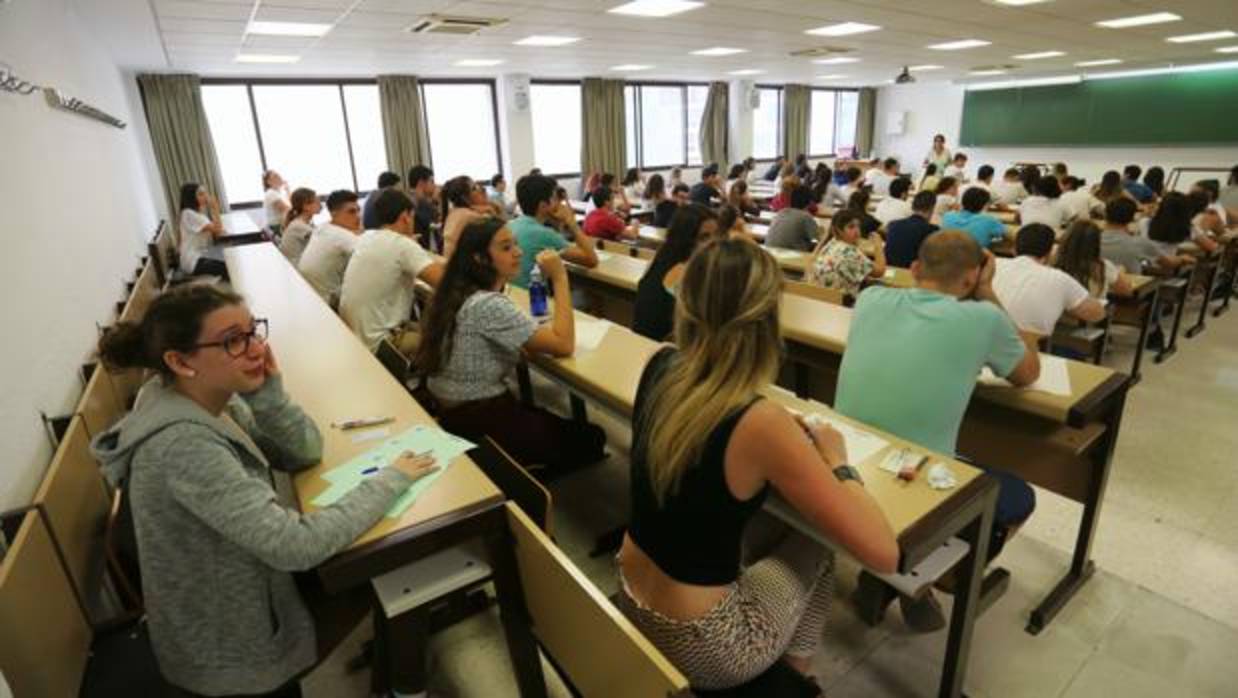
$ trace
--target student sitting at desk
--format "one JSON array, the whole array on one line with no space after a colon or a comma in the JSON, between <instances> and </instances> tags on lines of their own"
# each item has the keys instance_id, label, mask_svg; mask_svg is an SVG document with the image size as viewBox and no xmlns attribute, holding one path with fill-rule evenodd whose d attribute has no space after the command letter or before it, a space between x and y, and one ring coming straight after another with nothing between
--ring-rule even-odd
<instances>
[{"instance_id":1,"label":"student sitting at desk","mask_svg":"<svg viewBox=\"0 0 1238 698\"><path fill-rule=\"evenodd\" d=\"M655 210L653 225L658 228L667 228L677 210L691 203L689 199L690 188L685 184L681 183L674 186L670 199L660 203Z\"/></svg>"},{"instance_id":2,"label":"student sitting at desk","mask_svg":"<svg viewBox=\"0 0 1238 698\"><path fill-rule=\"evenodd\" d=\"M681 184L687 184L683 181L682 174L682 168L677 166L671 168L668 184L672 189Z\"/></svg>"},{"instance_id":3,"label":"student sitting at desk","mask_svg":"<svg viewBox=\"0 0 1238 698\"><path fill-rule=\"evenodd\" d=\"M406 194L394 188L382 193L376 203L376 214L382 228L367 231L360 236L345 270L341 288L339 308L341 317L372 353L384 338L389 338L404 355L409 356L415 351L418 335L410 325L415 297L415 283L418 279L437 287L444 266L414 240L413 202Z\"/></svg>"},{"instance_id":4,"label":"student sitting at desk","mask_svg":"<svg viewBox=\"0 0 1238 698\"><path fill-rule=\"evenodd\" d=\"M335 503L308 514L282 504L271 482L271 468L299 472L322 459L322 438L314 422L284 393L280 369L267 339L267 321L254 319L240 297L215 285L186 284L155 298L140 324L118 323L101 337L98 354L109 369L144 368L157 373L142 387L132 412L93 440L92 449L111 485L125 488L140 552L141 580L151 644L162 676L172 685L171 696L301 696L298 680L329 655L371 610L367 588L328 597L312 570L374 525L413 482L435 470L432 459L403 457L369 477Z\"/></svg>"},{"instance_id":5,"label":"student sitting at desk","mask_svg":"<svg viewBox=\"0 0 1238 698\"><path fill-rule=\"evenodd\" d=\"M448 258L452 256L460 231L469 223L488 216L502 217L502 208L490 201L483 189L467 176L458 176L447 181L441 188L441 217L442 223L443 256Z\"/></svg>"},{"instance_id":6,"label":"student sitting at desk","mask_svg":"<svg viewBox=\"0 0 1238 698\"><path fill-rule=\"evenodd\" d=\"M721 179L716 165L710 165L703 169L701 175L701 181L692 187L689 197L692 202L708 206L714 205L714 199L722 201L723 197L719 190Z\"/></svg>"},{"instance_id":7,"label":"student sitting at desk","mask_svg":"<svg viewBox=\"0 0 1238 698\"><path fill-rule=\"evenodd\" d=\"M1219 236L1225 235L1229 227L1238 221L1231 221L1227 209L1219 203L1220 188L1218 180L1210 179L1196 182L1191 189L1188 196L1194 208L1198 209L1193 221L1193 225L1211 234Z\"/></svg>"},{"instance_id":8,"label":"student sitting at desk","mask_svg":"<svg viewBox=\"0 0 1238 698\"><path fill-rule=\"evenodd\" d=\"M848 201L847 210L851 211L859 222L862 236L867 238L882 227L882 222L868 212L871 193L867 187L863 187L852 194Z\"/></svg>"},{"instance_id":9,"label":"student sitting at desk","mask_svg":"<svg viewBox=\"0 0 1238 698\"><path fill-rule=\"evenodd\" d=\"M1219 246L1206 232L1192 223L1194 218L1200 211L1198 198L1193 205L1187 196L1175 190L1167 193L1158 206L1155 214L1150 218L1142 219L1139 223L1140 234L1157 245L1158 250L1164 257L1178 256L1178 247L1188 241L1193 242L1205 253L1213 253Z\"/></svg>"},{"instance_id":10,"label":"student sitting at desk","mask_svg":"<svg viewBox=\"0 0 1238 698\"><path fill-rule=\"evenodd\" d=\"M888 185L887 194L876 206L873 215L882 225L887 225L896 220L904 219L912 214L911 204L907 200L912 183L909 177L900 176L896 178Z\"/></svg>"},{"instance_id":11,"label":"student sitting at desk","mask_svg":"<svg viewBox=\"0 0 1238 698\"><path fill-rule=\"evenodd\" d=\"M755 215L759 214L761 209L753 200L748 190L748 183L742 180L736 180L731 186L727 194L727 201L729 205L736 208L746 215Z\"/></svg>"},{"instance_id":12,"label":"student sitting at desk","mask_svg":"<svg viewBox=\"0 0 1238 698\"><path fill-rule=\"evenodd\" d=\"M645 202L647 206L653 210L653 217L652 224L656 227L666 227L658 225L659 215L658 211L663 208L664 204L668 204L674 205L674 202L669 200L664 179L660 174L655 174L650 176L645 185Z\"/></svg>"},{"instance_id":13,"label":"student sitting at desk","mask_svg":"<svg viewBox=\"0 0 1238 698\"><path fill-rule=\"evenodd\" d=\"M861 221L854 210L838 211L832 218L829 234L819 243L814 251L811 267L807 271L806 280L826 288L837 289L848 295L854 296L859 293L864 281L869 278L881 278L887 269L881 237L875 235L871 240L874 251L874 259L870 259L858 246L861 235Z\"/></svg>"},{"instance_id":14,"label":"student sitting at desk","mask_svg":"<svg viewBox=\"0 0 1238 698\"><path fill-rule=\"evenodd\" d=\"M585 218L583 225L583 232L589 236L609 240L633 240L639 237L639 222L628 225L614 212L614 191L601 187L594 191L591 198L595 207Z\"/></svg>"},{"instance_id":15,"label":"student sitting at desk","mask_svg":"<svg viewBox=\"0 0 1238 698\"><path fill-rule=\"evenodd\" d=\"M851 195L862 187L862 172L858 167L852 166L845 169L844 176L845 183L839 188L839 195L844 202L849 201Z\"/></svg>"},{"instance_id":16,"label":"student sitting at desk","mask_svg":"<svg viewBox=\"0 0 1238 698\"><path fill-rule=\"evenodd\" d=\"M940 180L939 171L937 165L930 163L926 167L919 186L919 191L928 191L936 193L936 189Z\"/></svg>"},{"instance_id":17,"label":"student sitting at desk","mask_svg":"<svg viewBox=\"0 0 1238 698\"><path fill-rule=\"evenodd\" d=\"M292 192L291 205L284 220L279 249L293 265L297 266L302 255L314 231L313 218L322 208L315 191L307 188L298 188Z\"/></svg>"},{"instance_id":18,"label":"student sitting at desk","mask_svg":"<svg viewBox=\"0 0 1238 698\"><path fill-rule=\"evenodd\" d=\"M264 203L264 211L267 228L277 236L281 233L282 224L287 212L291 206L289 199L289 186L275 170L267 170L263 173Z\"/></svg>"},{"instance_id":19,"label":"student sitting at desk","mask_svg":"<svg viewBox=\"0 0 1238 698\"><path fill-rule=\"evenodd\" d=\"M633 167L628 169L621 183L624 198L631 204L640 201L644 198L644 189L645 183L644 178L641 172L638 168Z\"/></svg>"},{"instance_id":20,"label":"student sitting at desk","mask_svg":"<svg viewBox=\"0 0 1238 698\"><path fill-rule=\"evenodd\" d=\"M819 228L815 217L807 210L812 202L812 191L801 185L791 190L789 197L789 206L776 214L769 228L765 241L768 246L806 251L812 250L818 236Z\"/></svg>"},{"instance_id":21,"label":"student sitting at desk","mask_svg":"<svg viewBox=\"0 0 1238 698\"><path fill-rule=\"evenodd\" d=\"M940 179L932 190L937 196L935 215L939 218L949 212L959 210L959 195L960 185L958 180L952 177L947 176Z\"/></svg>"},{"instance_id":22,"label":"student sitting at desk","mask_svg":"<svg viewBox=\"0 0 1238 698\"><path fill-rule=\"evenodd\" d=\"M1095 198L1086 186L1084 181L1076 177L1068 175L1059 180L1062 192L1059 198L1061 204L1067 211L1073 221L1086 221L1094 217L1099 217L1103 211L1105 204Z\"/></svg>"},{"instance_id":23,"label":"student sitting at desk","mask_svg":"<svg viewBox=\"0 0 1238 698\"><path fill-rule=\"evenodd\" d=\"M1004 173L1003 180L999 183L992 185L993 204L998 207L1008 208L1016 206L1029 195L1023 185L1018 169L1009 167Z\"/></svg>"},{"instance_id":24,"label":"student sitting at desk","mask_svg":"<svg viewBox=\"0 0 1238 698\"><path fill-rule=\"evenodd\" d=\"M887 226L884 251L889 265L909 269L918 256L921 245L926 238L940 228L931 222L936 203L936 195L931 191L921 191L916 194L911 203L912 214L906 218L891 222Z\"/></svg>"},{"instance_id":25,"label":"student sitting at desk","mask_svg":"<svg viewBox=\"0 0 1238 698\"><path fill-rule=\"evenodd\" d=\"M488 200L502 211L504 217L509 218L515 215L517 204L515 197L509 194L507 181L503 175L499 173L492 176L485 193Z\"/></svg>"},{"instance_id":26,"label":"student sitting at desk","mask_svg":"<svg viewBox=\"0 0 1238 698\"><path fill-rule=\"evenodd\" d=\"M1144 272L1147 265L1154 265L1159 269L1168 271L1183 263L1192 261L1190 257L1178 254L1175 245L1168 254L1164 254L1161 247L1151 240L1132 231L1131 226L1138 207L1134 200L1127 197L1119 197L1109 202L1105 209L1105 225L1101 235L1101 252L1103 257L1131 274L1139 274Z\"/></svg>"},{"instance_id":27,"label":"student sitting at desk","mask_svg":"<svg viewBox=\"0 0 1238 698\"><path fill-rule=\"evenodd\" d=\"M1132 164L1124 167L1122 185L1126 192L1132 196L1136 201L1142 204L1149 203L1155 199L1155 195L1153 191L1139 180L1142 170L1140 166Z\"/></svg>"},{"instance_id":28,"label":"student sitting at desk","mask_svg":"<svg viewBox=\"0 0 1238 698\"><path fill-rule=\"evenodd\" d=\"M1056 255L1055 266L1083 285L1093 298L1103 302L1110 293L1121 296L1130 296L1132 291L1131 283L1118 266L1107 260L1101 254L1101 229L1093 222L1085 219L1073 222L1063 237Z\"/></svg>"},{"instance_id":29,"label":"student sitting at desk","mask_svg":"<svg viewBox=\"0 0 1238 698\"><path fill-rule=\"evenodd\" d=\"M940 453L954 454L960 426L983 366L1017 386L1029 385L1039 377L1040 366L1034 338L1022 339L993 291L994 258L962 231L941 231L930 236L922 245L918 259L910 268L918 286L907 290L872 286L858 296L837 383L835 408L843 414ZM1000 487L988 554L992 561L1014 530L1031 515L1035 504L1035 492L1024 481L999 471L989 471ZM921 599L900 598L904 620L913 631L926 632L943 628L946 620L931 590ZM857 595L876 594L888 602L896 592L865 571Z\"/></svg>"},{"instance_id":30,"label":"student sitting at desk","mask_svg":"<svg viewBox=\"0 0 1238 698\"><path fill-rule=\"evenodd\" d=\"M302 254L298 267L301 274L321 297L333 308L337 308L345 270L355 248L358 237L362 232L360 210L357 193L346 190L336 190L327 197L327 208L330 215L330 221L317 228Z\"/></svg>"},{"instance_id":31,"label":"student sitting at desk","mask_svg":"<svg viewBox=\"0 0 1238 698\"><path fill-rule=\"evenodd\" d=\"M787 160L785 156L779 155L771 165L766 170L762 178L766 181L773 182L778 180L785 165L787 164Z\"/></svg>"},{"instance_id":32,"label":"student sitting at desk","mask_svg":"<svg viewBox=\"0 0 1238 698\"><path fill-rule=\"evenodd\" d=\"M725 180L723 194L729 198L735 183L745 181L745 169L743 164L733 164L728 172L726 182Z\"/></svg>"},{"instance_id":33,"label":"student sitting at desk","mask_svg":"<svg viewBox=\"0 0 1238 698\"><path fill-rule=\"evenodd\" d=\"M1022 227L1018 232L1015 241L1017 258L1011 259L998 259L992 286L1003 306L1020 329L1044 337L1051 336L1060 317L1066 313L1084 322L1098 322L1106 316L1104 305L1089 294L1088 288L1066 273L1049 265L1055 242L1055 231L1046 225L1033 223Z\"/></svg>"},{"instance_id":34,"label":"student sitting at desk","mask_svg":"<svg viewBox=\"0 0 1238 698\"><path fill-rule=\"evenodd\" d=\"M179 201L180 206L179 225L180 250L179 263L182 272L189 275L213 275L228 279L227 265L220 259L209 256L214 242L226 232L221 220L218 200L197 183L187 183L181 186Z\"/></svg>"},{"instance_id":35,"label":"student sitting at desk","mask_svg":"<svg viewBox=\"0 0 1238 698\"><path fill-rule=\"evenodd\" d=\"M738 209L730 205L724 205L718 211L718 229L721 237L735 237L748 239L760 245L763 241L749 230L743 215Z\"/></svg>"},{"instance_id":36,"label":"student sitting at desk","mask_svg":"<svg viewBox=\"0 0 1238 698\"><path fill-rule=\"evenodd\" d=\"M748 526L773 488L813 527L870 570L892 573L900 555L891 526L848 463L843 436L826 425L811 425L760 394L777 376L781 354L779 315L782 275L775 260L749 241L727 240L710 243L692 258L683 277L675 319L675 348L665 348L650 359L639 381L632 420L631 519L616 561L620 575L617 608L683 673L694 689L719 690L748 682L781 660L805 675L821 643L834 591L832 550L798 532L783 528L781 538L756 535L764 526Z\"/></svg>"},{"instance_id":37,"label":"student sitting at desk","mask_svg":"<svg viewBox=\"0 0 1238 698\"><path fill-rule=\"evenodd\" d=\"M633 331L656 341L664 341L671 334L679 284L688 260L700 244L719 235L717 216L713 209L697 204L689 204L676 211L667 232L665 240L638 283L634 313Z\"/></svg>"},{"instance_id":38,"label":"student sitting at desk","mask_svg":"<svg viewBox=\"0 0 1238 698\"><path fill-rule=\"evenodd\" d=\"M1006 232L1006 227L1000 220L984 211L989 202L989 194L986 190L978 188L970 188L963 194L961 211L951 211L942 216L942 228L962 230L972 236L982 248L989 249L994 242L1004 239Z\"/></svg>"},{"instance_id":39,"label":"student sitting at desk","mask_svg":"<svg viewBox=\"0 0 1238 698\"><path fill-rule=\"evenodd\" d=\"M440 242L433 239L432 225L439 220L438 189L434 179L434 173L428 166L418 164L410 168L407 180L414 204L414 233L419 242L427 249L438 249L434 246ZM367 230L374 229L367 226Z\"/></svg>"},{"instance_id":40,"label":"student sitting at desk","mask_svg":"<svg viewBox=\"0 0 1238 698\"><path fill-rule=\"evenodd\" d=\"M1044 225L1059 233L1071 221L1071 213L1060 199L1061 189L1056 179L1046 176L1036 179L1032 187L1032 194L1023 201L1019 208L1019 222L1024 226L1035 223Z\"/></svg>"},{"instance_id":41,"label":"student sitting at desk","mask_svg":"<svg viewBox=\"0 0 1238 698\"><path fill-rule=\"evenodd\" d=\"M873 168L870 172L876 172L871 179L870 185L874 194L882 196L887 196L890 192L890 186L895 180L899 178L899 163L897 159L891 157L884 160L880 169Z\"/></svg>"},{"instance_id":42,"label":"student sitting at desk","mask_svg":"<svg viewBox=\"0 0 1238 698\"><path fill-rule=\"evenodd\" d=\"M965 169L967 164L968 158L966 154L959 152L954 155L951 164L947 165L942 173L943 177L952 177L960 182L966 182L966 176Z\"/></svg>"},{"instance_id":43,"label":"student sitting at desk","mask_svg":"<svg viewBox=\"0 0 1238 698\"><path fill-rule=\"evenodd\" d=\"M1159 166L1152 166L1144 173L1143 184L1152 192L1154 201L1163 196L1165 192L1165 173L1163 168Z\"/></svg>"},{"instance_id":44,"label":"student sitting at desk","mask_svg":"<svg viewBox=\"0 0 1238 698\"><path fill-rule=\"evenodd\" d=\"M976 188L980 188L988 191L993 199L993 185L992 181L994 174L994 168L990 165L985 164L978 168L976 179L969 181L963 191L964 195L967 189ZM994 201L995 205L998 202Z\"/></svg>"},{"instance_id":45,"label":"student sitting at desk","mask_svg":"<svg viewBox=\"0 0 1238 698\"><path fill-rule=\"evenodd\" d=\"M847 199L842 192L829 168L822 165L824 170L819 169L813 184L813 202L818 208L818 212L822 209L835 209L845 207L847 203Z\"/></svg>"},{"instance_id":46,"label":"student sitting at desk","mask_svg":"<svg viewBox=\"0 0 1238 698\"><path fill-rule=\"evenodd\" d=\"M372 229L380 227L377 222L374 212L374 204L381 192L397 185L401 182L400 176L394 172L386 171L378 176L376 189L366 197L362 211L362 222L365 229Z\"/></svg>"},{"instance_id":47,"label":"student sitting at desk","mask_svg":"<svg viewBox=\"0 0 1238 698\"><path fill-rule=\"evenodd\" d=\"M1104 173L1099 183L1092 188L1092 194L1095 199L1106 205L1117 198L1127 198L1134 202L1135 200L1122 186L1121 174L1115 170L1109 170Z\"/></svg>"},{"instance_id":48,"label":"student sitting at desk","mask_svg":"<svg viewBox=\"0 0 1238 698\"><path fill-rule=\"evenodd\" d=\"M522 252L520 273L511 281L513 285L523 288L528 288L531 272L537 256L544 250L554 251L566 260L588 268L597 267L598 260L593 239L580 231L576 222L575 213L565 200L554 205L553 200L557 185L554 180L543 175L528 175L517 181L517 196L524 214L510 223L510 227ZM561 226L574 239L570 244L564 235L550 226L551 221Z\"/></svg>"},{"instance_id":49,"label":"student sitting at desk","mask_svg":"<svg viewBox=\"0 0 1238 698\"><path fill-rule=\"evenodd\" d=\"M540 408L523 405L506 384L524 353L543 353L558 357L571 356L575 348L574 323L569 278L561 257L552 250L542 250L535 261L554 289L552 320L540 325L503 293L503 289L522 269L522 252L509 228L500 219L486 218L466 225L422 321L422 338L414 364L439 404L437 417L445 430L477 442L487 434L524 466L544 465L557 474L604 458L605 434L597 425L565 419Z\"/></svg>"}]
</instances>

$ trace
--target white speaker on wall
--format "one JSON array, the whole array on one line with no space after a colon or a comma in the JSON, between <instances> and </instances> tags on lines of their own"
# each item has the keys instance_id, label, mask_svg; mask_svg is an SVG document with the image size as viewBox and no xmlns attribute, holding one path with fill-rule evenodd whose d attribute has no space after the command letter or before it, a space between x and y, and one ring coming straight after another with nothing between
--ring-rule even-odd
<instances>
[{"instance_id":1,"label":"white speaker on wall","mask_svg":"<svg viewBox=\"0 0 1238 698\"><path fill-rule=\"evenodd\" d=\"M527 111L530 107L530 79L528 75L511 75L509 77L511 88L512 103L516 111L521 112Z\"/></svg>"},{"instance_id":2,"label":"white speaker on wall","mask_svg":"<svg viewBox=\"0 0 1238 698\"><path fill-rule=\"evenodd\" d=\"M759 90L754 87L749 87L747 94L747 102L750 109L755 110L760 108L761 104L761 95Z\"/></svg>"},{"instance_id":3,"label":"white speaker on wall","mask_svg":"<svg viewBox=\"0 0 1238 698\"><path fill-rule=\"evenodd\" d=\"M887 135L903 135L906 130L907 111L897 110L888 113L886 131Z\"/></svg>"}]
</instances>

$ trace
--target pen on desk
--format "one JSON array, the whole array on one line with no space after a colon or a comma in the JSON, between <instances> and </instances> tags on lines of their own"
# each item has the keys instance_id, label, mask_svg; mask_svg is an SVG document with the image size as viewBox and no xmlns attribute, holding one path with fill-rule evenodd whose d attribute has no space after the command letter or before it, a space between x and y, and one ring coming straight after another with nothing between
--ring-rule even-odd
<instances>
[{"instance_id":1,"label":"pen on desk","mask_svg":"<svg viewBox=\"0 0 1238 698\"><path fill-rule=\"evenodd\" d=\"M913 481L918 473L929 460L929 456L925 455L919 458L913 466L905 466L899 470L897 475L898 479L908 482Z\"/></svg>"},{"instance_id":2,"label":"pen on desk","mask_svg":"<svg viewBox=\"0 0 1238 698\"><path fill-rule=\"evenodd\" d=\"M362 418L333 423L333 426L342 430L350 430L359 428L383 425L394 421L395 417L386 416L384 417L376 417Z\"/></svg>"}]
</instances>

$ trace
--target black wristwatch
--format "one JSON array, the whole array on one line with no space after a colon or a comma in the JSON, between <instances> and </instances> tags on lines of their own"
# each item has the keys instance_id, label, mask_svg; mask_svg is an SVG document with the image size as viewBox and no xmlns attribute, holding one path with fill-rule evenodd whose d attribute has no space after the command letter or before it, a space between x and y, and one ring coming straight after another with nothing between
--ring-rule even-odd
<instances>
[{"instance_id":1,"label":"black wristwatch","mask_svg":"<svg viewBox=\"0 0 1238 698\"><path fill-rule=\"evenodd\" d=\"M862 486L864 486L864 482L858 470L850 465L843 464L833 468L833 473L840 482L845 482L849 480L854 480Z\"/></svg>"}]
</instances>

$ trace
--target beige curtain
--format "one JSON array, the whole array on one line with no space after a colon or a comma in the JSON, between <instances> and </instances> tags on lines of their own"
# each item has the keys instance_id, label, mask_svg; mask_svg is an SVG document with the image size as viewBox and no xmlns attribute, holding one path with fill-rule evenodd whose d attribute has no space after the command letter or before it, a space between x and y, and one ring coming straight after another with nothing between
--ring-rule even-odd
<instances>
[{"instance_id":1,"label":"beige curtain","mask_svg":"<svg viewBox=\"0 0 1238 698\"><path fill-rule=\"evenodd\" d=\"M429 165L431 161L427 131L425 127L421 97L417 77L407 75L382 75L377 77L387 159L389 169L405 178L413 165L424 164ZM457 173L440 173L440 179Z\"/></svg>"},{"instance_id":2,"label":"beige curtain","mask_svg":"<svg viewBox=\"0 0 1238 698\"><path fill-rule=\"evenodd\" d=\"M621 178L626 170L626 134L624 81L595 78L585 78L582 84L582 129L581 170L583 179L593 172L611 173Z\"/></svg>"},{"instance_id":3,"label":"beige curtain","mask_svg":"<svg viewBox=\"0 0 1238 698\"><path fill-rule=\"evenodd\" d=\"M784 88L783 97L783 129L784 153L788 159L793 159L799 155L807 153L810 121L811 90L808 86L787 84Z\"/></svg>"},{"instance_id":4,"label":"beige curtain","mask_svg":"<svg viewBox=\"0 0 1238 698\"><path fill-rule=\"evenodd\" d=\"M857 125L856 142L857 154L866 157L871 157L873 143L875 123L876 89L866 87L859 90L857 117Z\"/></svg>"},{"instance_id":5,"label":"beige curtain","mask_svg":"<svg viewBox=\"0 0 1238 698\"><path fill-rule=\"evenodd\" d=\"M140 74L137 79L142 92L152 145L164 188L168 214L174 225L179 213L179 192L182 185L192 182L198 183L216 196L225 211L227 202L216 154L202 102L199 76L190 74ZM262 174L256 171L253 176L256 181Z\"/></svg>"},{"instance_id":6,"label":"beige curtain","mask_svg":"<svg viewBox=\"0 0 1238 698\"><path fill-rule=\"evenodd\" d=\"M729 91L728 84L724 82L714 82L710 85L698 132L699 145L702 161L706 165L716 162L724 173L729 165L728 158L728 101Z\"/></svg>"}]
</instances>

